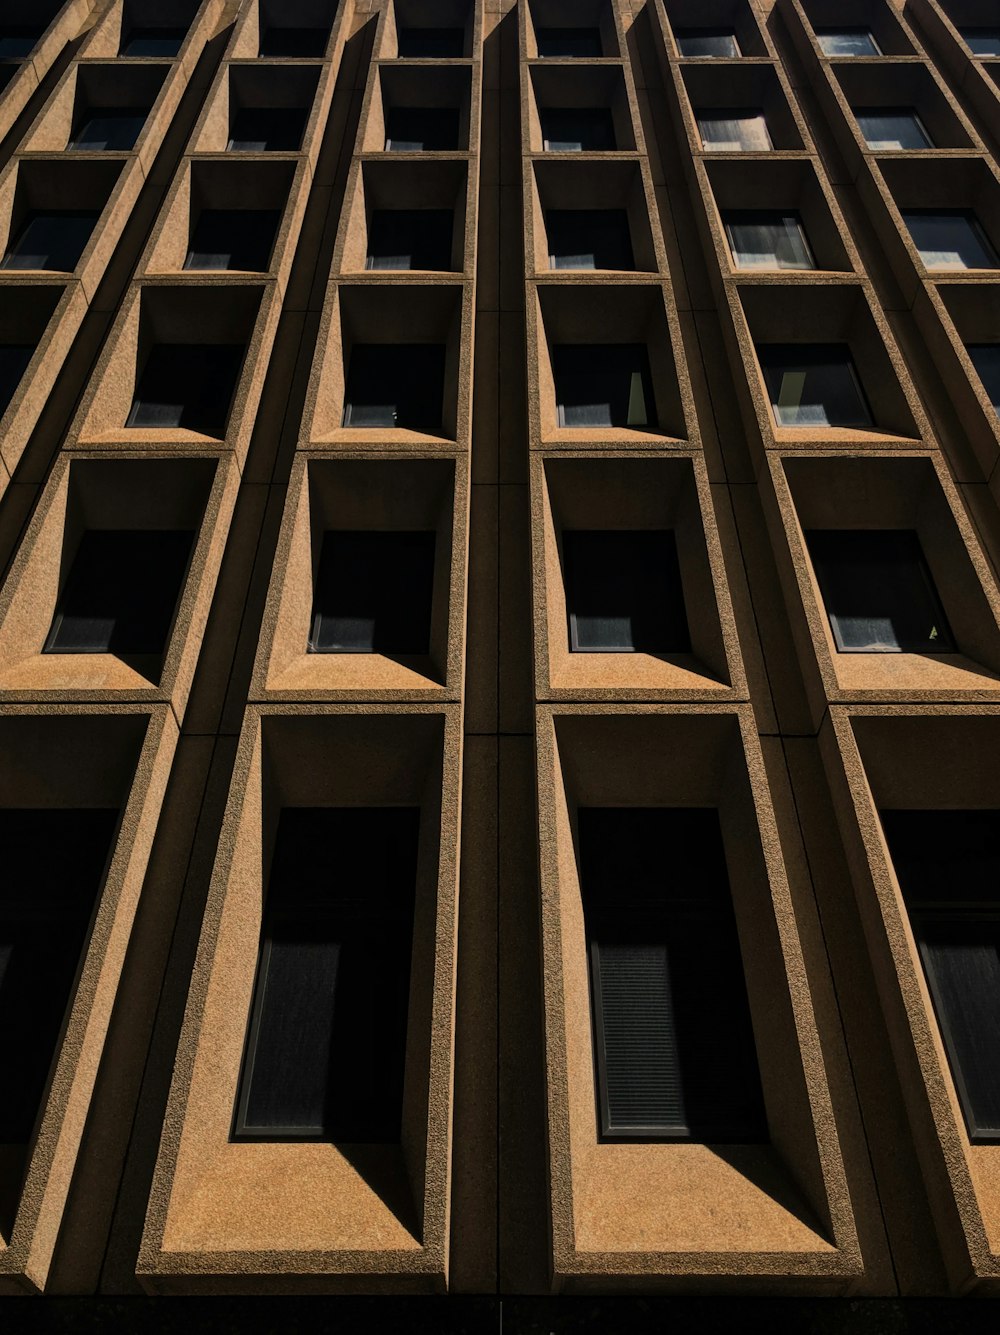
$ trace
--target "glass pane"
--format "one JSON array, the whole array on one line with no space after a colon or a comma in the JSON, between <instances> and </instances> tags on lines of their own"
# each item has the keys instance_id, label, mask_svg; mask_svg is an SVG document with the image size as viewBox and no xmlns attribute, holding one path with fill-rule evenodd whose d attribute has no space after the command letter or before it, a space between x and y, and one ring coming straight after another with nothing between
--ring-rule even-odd
<instances>
[{"instance_id":1,"label":"glass pane","mask_svg":"<svg viewBox=\"0 0 1000 1335\"><path fill-rule=\"evenodd\" d=\"M355 344L350 355L345 394L344 426L358 428L397 428L439 433L442 429L445 353L445 346L432 344Z\"/></svg>"},{"instance_id":2,"label":"glass pane","mask_svg":"<svg viewBox=\"0 0 1000 1335\"><path fill-rule=\"evenodd\" d=\"M369 231L366 267L371 270L425 270L452 271L453 210L373 210Z\"/></svg>"},{"instance_id":3,"label":"glass pane","mask_svg":"<svg viewBox=\"0 0 1000 1335\"><path fill-rule=\"evenodd\" d=\"M144 127L149 108L121 107L86 111L83 116L69 147L91 151L127 151L133 148Z\"/></svg>"},{"instance_id":4,"label":"glass pane","mask_svg":"<svg viewBox=\"0 0 1000 1335\"><path fill-rule=\"evenodd\" d=\"M564 574L569 627L569 645L571 652L617 652L688 653L691 649L675 539L672 531L615 531L565 530L562 536Z\"/></svg>"},{"instance_id":5,"label":"glass pane","mask_svg":"<svg viewBox=\"0 0 1000 1335\"><path fill-rule=\"evenodd\" d=\"M13 244L3 260L1 267L5 269L42 270L73 272L90 238L99 215L96 211L47 212L37 212L28 214Z\"/></svg>"},{"instance_id":6,"label":"glass pane","mask_svg":"<svg viewBox=\"0 0 1000 1335\"><path fill-rule=\"evenodd\" d=\"M963 39L974 54L980 56L1000 56L1000 27L987 27L965 27L960 30Z\"/></svg>"},{"instance_id":7,"label":"glass pane","mask_svg":"<svg viewBox=\"0 0 1000 1335\"><path fill-rule=\"evenodd\" d=\"M930 269L997 268L997 257L974 215L966 210L905 210L903 216L923 263Z\"/></svg>"},{"instance_id":8,"label":"glass pane","mask_svg":"<svg viewBox=\"0 0 1000 1335\"><path fill-rule=\"evenodd\" d=\"M83 536L67 577L43 653L99 653L161 655L165 650L195 537L190 531L88 530Z\"/></svg>"},{"instance_id":9,"label":"glass pane","mask_svg":"<svg viewBox=\"0 0 1000 1335\"><path fill-rule=\"evenodd\" d=\"M0 846L4 848L5 873L0 886L0 1069L4 1074L4 1096L0 1103L0 1144L24 1144L31 1137L52 1062L58 1050L66 1007L73 989L95 902L103 880L118 819L118 810L50 808L0 809Z\"/></svg>"},{"instance_id":10,"label":"glass pane","mask_svg":"<svg viewBox=\"0 0 1000 1335\"><path fill-rule=\"evenodd\" d=\"M995 410L1000 414L1000 344L974 344L968 346L967 350Z\"/></svg>"},{"instance_id":11,"label":"glass pane","mask_svg":"<svg viewBox=\"0 0 1000 1335\"><path fill-rule=\"evenodd\" d=\"M872 425L872 419L862 392L847 345L786 345L771 344L758 346L758 354L778 426L831 426L864 428Z\"/></svg>"},{"instance_id":12,"label":"glass pane","mask_svg":"<svg viewBox=\"0 0 1000 1335\"><path fill-rule=\"evenodd\" d=\"M460 114L458 108L436 107L390 107L386 114L386 151L420 152L425 151L454 151L460 148Z\"/></svg>"},{"instance_id":13,"label":"glass pane","mask_svg":"<svg viewBox=\"0 0 1000 1335\"><path fill-rule=\"evenodd\" d=\"M793 269L802 270L815 268L800 216L795 212L742 211L726 213L723 219L737 268Z\"/></svg>"},{"instance_id":14,"label":"glass pane","mask_svg":"<svg viewBox=\"0 0 1000 1335\"><path fill-rule=\"evenodd\" d=\"M911 652L923 654L953 652L955 646L916 533L906 530L813 530L805 536L839 653Z\"/></svg>"},{"instance_id":15,"label":"glass pane","mask_svg":"<svg viewBox=\"0 0 1000 1335\"><path fill-rule=\"evenodd\" d=\"M430 643L436 534L432 531L333 531L324 534L314 594L309 652L338 653L428 654Z\"/></svg>"},{"instance_id":16,"label":"glass pane","mask_svg":"<svg viewBox=\"0 0 1000 1335\"><path fill-rule=\"evenodd\" d=\"M732 58L739 57L741 53L734 31L729 29L676 29L675 34L680 54L685 57L701 57Z\"/></svg>"},{"instance_id":17,"label":"glass pane","mask_svg":"<svg viewBox=\"0 0 1000 1335\"><path fill-rule=\"evenodd\" d=\"M183 28L134 28L129 34L121 49L121 55L132 57L155 57L172 58L178 54L188 31Z\"/></svg>"},{"instance_id":18,"label":"glass pane","mask_svg":"<svg viewBox=\"0 0 1000 1335\"><path fill-rule=\"evenodd\" d=\"M614 151L618 148L612 112L607 108L552 108L541 108L539 114L545 151L591 152Z\"/></svg>"},{"instance_id":19,"label":"glass pane","mask_svg":"<svg viewBox=\"0 0 1000 1335\"><path fill-rule=\"evenodd\" d=\"M185 269L252 271L265 272L269 266L274 240L280 220L279 211L204 209L199 215L193 228L190 247L185 263Z\"/></svg>"},{"instance_id":20,"label":"glass pane","mask_svg":"<svg viewBox=\"0 0 1000 1335\"><path fill-rule=\"evenodd\" d=\"M857 108L855 113L861 133L869 148L876 150L920 150L935 147L916 114L910 110L885 108L867 109Z\"/></svg>"},{"instance_id":21,"label":"glass pane","mask_svg":"<svg viewBox=\"0 0 1000 1335\"><path fill-rule=\"evenodd\" d=\"M871 32L863 28L846 28L842 29L817 29L817 38L822 51L827 57L843 57L878 56L882 53Z\"/></svg>"},{"instance_id":22,"label":"glass pane","mask_svg":"<svg viewBox=\"0 0 1000 1335\"><path fill-rule=\"evenodd\" d=\"M643 428L649 426L655 427L654 404L646 347L641 344L583 344L553 346L552 363L560 427L592 427L605 426Z\"/></svg>"},{"instance_id":23,"label":"glass pane","mask_svg":"<svg viewBox=\"0 0 1000 1335\"><path fill-rule=\"evenodd\" d=\"M328 27L272 27L265 28L260 40L260 54L267 57L321 59L325 54L330 32Z\"/></svg>"},{"instance_id":24,"label":"glass pane","mask_svg":"<svg viewBox=\"0 0 1000 1335\"><path fill-rule=\"evenodd\" d=\"M755 1141L767 1135L738 939L732 910L717 811L699 808L582 808L577 812L582 893L591 961L592 998L602 1134L607 1138Z\"/></svg>"},{"instance_id":25,"label":"glass pane","mask_svg":"<svg viewBox=\"0 0 1000 1335\"><path fill-rule=\"evenodd\" d=\"M236 1137L262 1140L323 1138L356 1143L396 1142L400 1134L419 821L417 808L285 808L280 815L265 908L260 961L237 1115Z\"/></svg>"},{"instance_id":26,"label":"glass pane","mask_svg":"<svg viewBox=\"0 0 1000 1335\"><path fill-rule=\"evenodd\" d=\"M551 267L555 269L592 269L631 270L635 268L627 213L623 210L574 210L548 209L545 216Z\"/></svg>"},{"instance_id":27,"label":"glass pane","mask_svg":"<svg viewBox=\"0 0 1000 1335\"><path fill-rule=\"evenodd\" d=\"M242 366L245 349L237 345L157 344L151 348L136 387L135 397L127 423L129 427L180 428L218 437L224 436L233 395Z\"/></svg>"},{"instance_id":28,"label":"glass pane","mask_svg":"<svg viewBox=\"0 0 1000 1335\"><path fill-rule=\"evenodd\" d=\"M0 344L0 415L4 412L10 403L35 352L35 345L20 345Z\"/></svg>"},{"instance_id":29,"label":"glass pane","mask_svg":"<svg viewBox=\"0 0 1000 1335\"><path fill-rule=\"evenodd\" d=\"M756 111L740 111L733 109L718 110L701 110L697 112L697 121L704 148L709 151L765 151L771 148L772 144L763 113Z\"/></svg>"},{"instance_id":30,"label":"glass pane","mask_svg":"<svg viewBox=\"0 0 1000 1335\"><path fill-rule=\"evenodd\" d=\"M0 35L0 59L21 59L29 55L34 48L43 30L39 28L5 25Z\"/></svg>"},{"instance_id":31,"label":"glass pane","mask_svg":"<svg viewBox=\"0 0 1000 1335\"><path fill-rule=\"evenodd\" d=\"M397 29L398 55L403 58L460 58L464 55L465 43L464 29L460 27L448 28L425 28L404 27Z\"/></svg>"},{"instance_id":32,"label":"glass pane","mask_svg":"<svg viewBox=\"0 0 1000 1335\"><path fill-rule=\"evenodd\" d=\"M232 151L263 152L271 151L294 152L299 150L308 114L305 108L286 107L270 108L245 107L236 111L231 120L231 136L227 148Z\"/></svg>"},{"instance_id":33,"label":"glass pane","mask_svg":"<svg viewBox=\"0 0 1000 1335\"><path fill-rule=\"evenodd\" d=\"M538 55L543 58L600 58L604 55L600 31L596 28L538 28L536 32Z\"/></svg>"}]
</instances>

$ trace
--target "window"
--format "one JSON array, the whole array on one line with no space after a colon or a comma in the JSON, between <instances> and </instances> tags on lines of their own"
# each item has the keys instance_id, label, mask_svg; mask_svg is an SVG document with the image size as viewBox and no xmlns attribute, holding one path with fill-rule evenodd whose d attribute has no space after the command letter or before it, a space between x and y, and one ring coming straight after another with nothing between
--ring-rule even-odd
<instances>
[{"instance_id":1,"label":"window","mask_svg":"<svg viewBox=\"0 0 1000 1335\"><path fill-rule=\"evenodd\" d=\"M754 1040L717 810L701 808L582 808L578 810L579 858L589 960L600 1131L603 1139L745 1142L765 1140L767 1133Z\"/></svg>"},{"instance_id":2,"label":"window","mask_svg":"<svg viewBox=\"0 0 1000 1335\"><path fill-rule=\"evenodd\" d=\"M36 27L5 25L0 33L0 59L20 59L28 56L33 50L43 30Z\"/></svg>"},{"instance_id":3,"label":"window","mask_svg":"<svg viewBox=\"0 0 1000 1335\"><path fill-rule=\"evenodd\" d=\"M623 427L641 429L655 428L656 424L647 350L643 344L561 344L552 348L552 365L560 427Z\"/></svg>"},{"instance_id":4,"label":"window","mask_svg":"<svg viewBox=\"0 0 1000 1335\"><path fill-rule=\"evenodd\" d=\"M260 39L260 55L264 57L315 59L322 59L325 55L330 33L329 27L290 27L268 26L262 31Z\"/></svg>"},{"instance_id":5,"label":"window","mask_svg":"<svg viewBox=\"0 0 1000 1335\"><path fill-rule=\"evenodd\" d=\"M245 107L236 111L231 120L231 135L227 148L232 151L265 152L294 152L299 150L308 114L307 109L292 107Z\"/></svg>"},{"instance_id":6,"label":"window","mask_svg":"<svg viewBox=\"0 0 1000 1335\"><path fill-rule=\"evenodd\" d=\"M996 411L1000 415L1000 343L968 345L967 350L971 360Z\"/></svg>"},{"instance_id":7,"label":"window","mask_svg":"<svg viewBox=\"0 0 1000 1335\"><path fill-rule=\"evenodd\" d=\"M281 214L277 211L243 209L239 210L203 209L194 222L184 269L215 270L230 270L264 272L269 268L272 249Z\"/></svg>"},{"instance_id":8,"label":"window","mask_svg":"<svg viewBox=\"0 0 1000 1335\"><path fill-rule=\"evenodd\" d=\"M796 211L744 210L731 210L723 213L723 221L736 267L742 269L785 269L808 270L816 267L800 215Z\"/></svg>"},{"instance_id":9,"label":"window","mask_svg":"<svg viewBox=\"0 0 1000 1335\"><path fill-rule=\"evenodd\" d=\"M544 216L549 249L549 261L551 269L590 269L631 270L635 268L627 213L623 210L573 210L549 209Z\"/></svg>"},{"instance_id":10,"label":"window","mask_svg":"<svg viewBox=\"0 0 1000 1335\"><path fill-rule=\"evenodd\" d=\"M136 386L134 402L126 425L130 427L181 428L221 438L225 433L232 399L244 356L244 347L235 345L201 344L155 344L151 349Z\"/></svg>"},{"instance_id":11,"label":"window","mask_svg":"<svg viewBox=\"0 0 1000 1335\"><path fill-rule=\"evenodd\" d=\"M779 426L824 426L869 428L873 422L849 349L845 344L767 344L758 346L758 354L776 421Z\"/></svg>"},{"instance_id":12,"label":"window","mask_svg":"<svg viewBox=\"0 0 1000 1335\"><path fill-rule=\"evenodd\" d=\"M4 1096L0 1103L0 1144L24 1144L30 1140L46 1088L50 1068L58 1049L67 1005L73 992L80 958L86 944L92 913L105 874L119 813L104 809L0 809L0 843L4 849L5 869L0 899L0 1069L4 1074Z\"/></svg>"},{"instance_id":13,"label":"window","mask_svg":"<svg viewBox=\"0 0 1000 1335\"><path fill-rule=\"evenodd\" d=\"M442 27L434 28L400 27L397 32L398 55L402 58L462 58L465 50L465 36L464 29L460 27Z\"/></svg>"},{"instance_id":14,"label":"window","mask_svg":"<svg viewBox=\"0 0 1000 1335\"><path fill-rule=\"evenodd\" d=\"M460 114L458 108L440 107L397 107L389 107L386 113L386 151L420 152L425 151L458 151L460 140Z\"/></svg>"},{"instance_id":15,"label":"window","mask_svg":"<svg viewBox=\"0 0 1000 1335\"><path fill-rule=\"evenodd\" d=\"M113 107L109 108L88 108L82 114L69 145L70 149L79 149L87 151L129 151L134 147L144 127L149 109L144 107Z\"/></svg>"},{"instance_id":16,"label":"window","mask_svg":"<svg viewBox=\"0 0 1000 1335\"><path fill-rule=\"evenodd\" d=\"M400 1136L420 809L347 807L343 808L284 808L280 813L264 911L258 968L237 1103L234 1140L325 1140L361 1143L397 1143Z\"/></svg>"},{"instance_id":17,"label":"window","mask_svg":"<svg viewBox=\"0 0 1000 1335\"><path fill-rule=\"evenodd\" d=\"M878 107L874 108L855 108L855 116L863 138L871 150L921 150L935 147L925 127L914 110L907 108Z\"/></svg>"},{"instance_id":18,"label":"window","mask_svg":"<svg viewBox=\"0 0 1000 1335\"><path fill-rule=\"evenodd\" d=\"M960 209L907 209L902 215L923 263L929 269L943 269L954 270L998 267L997 254L972 211Z\"/></svg>"},{"instance_id":19,"label":"window","mask_svg":"<svg viewBox=\"0 0 1000 1335\"><path fill-rule=\"evenodd\" d=\"M704 149L708 151L766 151L773 147L763 113L759 111L730 108L700 110L695 114Z\"/></svg>"},{"instance_id":20,"label":"window","mask_svg":"<svg viewBox=\"0 0 1000 1335\"><path fill-rule=\"evenodd\" d=\"M544 149L548 151L596 152L601 151L616 151L617 140L612 112L607 108L589 107L554 108L541 108L539 113Z\"/></svg>"},{"instance_id":21,"label":"window","mask_svg":"<svg viewBox=\"0 0 1000 1335\"><path fill-rule=\"evenodd\" d=\"M680 54L684 57L736 58L742 55L734 30L725 28L675 29L675 36Z\"/></svg>"},{"instance_id":22,"label":"window","mask_svg":"<svg viewBox=\"0 0 1000 1335\"><path fill-rule=\"evenodd\" d=\"M452 270L453 210L422 209L418 210L374 210L370 221L366 267L370 270L430 270L447 271Z\"/></svg>"},{"instance_id":23,"label":"window","mask_svg":"<svg viewBox=\"0 0 1000 1335\"><path fill-rule=\"evenodd\" d=\"M994 26L979 26L977 27L964 27L960 29L962 38L973 54L980 56L1000 56L1000 27Z\"/></svg>"},{"instance_id":24,"label":"window","mask_svg":"<svg viewBox=\"0 0 1000 1335\"><path fill-rule=\"evenodd\" d=\"M986 809L956 810L883 810L880 814L885 837L906 907L970 1139L977 1143L1000 1142L1000 904L1000 812Z\"/></svg>"},{"instance_id":25,"label":"window","mask_svg":"<svg viewBox=\"0 0 1000 1335\"><path fill-rule=\"evenodd\" d=\"M131 30L122 46L120 55L132 57L151 57L172 58L178 54L187 35L187 29L178 27L138 27Z\"/></svg>"},{"instance_id":26,"label":"window","mask_svg":"<svg viewBox=\"0 0 1000 1335\"><path fill-rule=\"evenodd\" d=\"M345 394L344 426L358 428L401 428L433 433L441 431L445 357L445 346L434 344L355 344L351 352Z\"/></svg>"},{"instance_id":27,"label":"window","mask_svg":"<svg viewBox=\"0 0 1000 1335\"><path fill-rule=\"evenodd\" d=\"M953 653L954 643L916 532L908 530L811 530L805 536L839 653Z\"/></svg>"},{"instance_id":28,"label":"window","mask_svg":"<svg viewBox=\"0 0 1000 1335\"><path fill-rule=\"evenodd\" d=\"M32 211L27 214L2 261L2 268L12 270L45 270L71 272L75 269L89 241L99 216L98 211Z\"/></svg>"},{"instance_id":29,"label":"window","mask_svg":"<svg viewBox=\"0 0 1000 1335\"><path fill-rule=\"evenodd\" d=\"M434 531L331 531L324 534L315 588L309 651L317 653L366 653L426 655L429 651L434 573L435 535Z\"/></svg>"},{"instance_id":30,"label":"window","mask_svg":"<svg viewBox=\"0 0 1000 1335\"><path fill-rule=\"evenodd\" d=\"M109 653L121 655L163 655L168 640L194 541L192 532L163 530L87 530L83 535L61 593L43 653Z\"/></svg>"},{"instance_id":31,"label":"window","mask_svg":"<svg viewBox=\"0 0 1000 1335\"><path fill-rule=\"evenodd\" d=\"M825 27L815 29L818 42L824 55L831 57L852 57L879 56L883 54L870 30L862 27L849 28L837 28Z\"/></svg>"},{"instance_id":32,"label":"window","mask_svg":"<svg viewBox=\"0 0 1000 1335\"><path fill-rule=\"evenodd\" d=\"M537 55L542 58L602 58L604 53L600 30L596 28L581 27L567 28L542 27L536 30Z\"/></svg>"},{"instance_id":33,"label":"window","mask_svg":"<svg viewBox=\"0 0 1000 1335\"><path fill-rule=\"evenodd\" d=\"M18 389L22 378L35 352L35 345L0 344L0 415L6 410Z\"/></svg>"},{"instance_id":34,"label":"window","mask_svg":"<svg viewBox=\"0 0 1000 1335\"><path fill-rule=\"evenodd\" d=\"M615 652L688 653L691 649L675 540L673 531L565 530L561 536L571 652Z\"/></svg>"}]
</instances>

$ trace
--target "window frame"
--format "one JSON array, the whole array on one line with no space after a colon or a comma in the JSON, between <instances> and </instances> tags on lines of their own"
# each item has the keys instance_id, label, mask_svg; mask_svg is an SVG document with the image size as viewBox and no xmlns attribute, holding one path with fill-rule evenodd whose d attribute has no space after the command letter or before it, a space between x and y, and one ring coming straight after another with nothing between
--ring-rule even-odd
<instances>
[{"instance_id":1,"label":"window frame","mask_svg":"<svg viewBox=\"0 0 1000 1335\"><path fill-rule=\"evenodd\" d=\"M829 24L813 28L821 53L828 59L855 59L880 58L886 56L871 28L860 25L851 25L840 27L834 27ZM822 39L826 37L846 36L848 35L865 35L874 49L861 55L849 52L830 52L824 47Z\"/></svg>"},{"instance_id":2,"label":"window frame","mask_svg":"<svg viewBox=\"0 0 1000 1335\"><path fill-rule=\"evenodd\" d=\"M754 346L757 356L774 425L780 430L821 430L825 428L836 430L877 430L877 423L848 343L775 343L769 342ZM843 363L828 361L826 365L845 365L855 390L858 404L863 409L864 421L860 423L802 422L784 422L779 415L779 405L775 400L767 380L767 368L761 355L761 348L776 349L801 350L800 360L808 359L810 349L818 360L820 350L842 349L846 354L846 359Z\"/></svg>"},{"instance_id":3,"label":"window frame","mask_svg":"<svg viewBox=\"0 0 1000 1335\"><path fill-rule=\"evenodd\" d=\"M916 107L898 105L888 106L866 106L852 107L852 113L857 124L860 136L871 152L922 152L935 150L939 147L934 141ZM900 145L891 145L873 144L869 139L862 125L862 117L875 115L892 116L909 119L925 142L919 147Z\"/></svg>"},{"instance_id":4,"label":"window frame","mask_svg":"<svg viewBox=\"0 0 1000 1335\"><path fill-rule=\"evenodd\" d=\"M787 210L753 209L728 209L721 211L721 218L732 260L734 270L745 272L815 272L819 268L800 212L796 209ZM754 217L759 219L770 218L779 219L783 222L794 219L799 239L810 263L805 265L776 263L755 265L741 263L731 228L739 224L737 219L745 219L749 225ZM777 250L774 255L777 261Z\"/></svg>"},{"instance_id":5,"label":"window frame","mask_svg":"<svg viewBox=\"0 0 1000 1335\"><path fill-rule=\"evenodd\" d=\"M673 34L679 56L684 59L740 59L744 55L738 39L736 28L717 25L703 27L695 28L689 26L673 27ZM717 37L727 37L731 40L734 50L726 53L704 52L692 54L684 51L682 45L685 40L698 37L706 38Z\"/></svg>"},{"instance_id":6,"label":"window frame","mask_svg":"<svg viewBox=\"0 0 1000 1335\"><path fill-rule=\"evenodd\" d=\"M931 273L991 272L1000 268L1000 255L973 208L901 208L901 215L912 244L924 269ZM993 263L989 265L957 265L931 264L927 262L910 225L910 217L959 218L965 222L987 258L992 258Z\"/></svg>"},{"instance_id":7,"label":"window frame","mask_svg":"<svg viewBox=\"0 0 1000 1335\"><path fill-rule=\"evenodd\" d=\"M740 106L741 107L700 107L695 110L694 114L702 149L704 153L753 153L774 152L775 148L764 108ZM765 147L757 146L747 147L740 143L735 147L730 146L730 141L713 141L705 138L704 123L706 117L709 122L722 122L728 120L734 122L759 121L767 142Z\"/></svg>"}]
</instances>

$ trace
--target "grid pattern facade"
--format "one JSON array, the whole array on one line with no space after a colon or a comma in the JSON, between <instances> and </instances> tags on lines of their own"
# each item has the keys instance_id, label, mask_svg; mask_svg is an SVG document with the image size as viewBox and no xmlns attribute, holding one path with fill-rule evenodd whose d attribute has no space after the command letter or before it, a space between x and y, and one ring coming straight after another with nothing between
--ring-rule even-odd
<instances>
[{"instance_id":1,"label":"grid pattern facade","mask_svg":"<svg viewBox=\"0 0 1000 1335\"><path fill-rule=\"evenodd\" d=\"M999 1033L994 820L1000 817L1000 20L984 0L75 0L0 4L0 790L2 945L66 933L69 965L46 1024L4 1002L0 1051L39 1081L26 1112L1 1109L0 1292L11 1294L671 1294L875 1297L992 1294L1000 1283ZM354 808L372 847L324 851L359 922L408 816L378 836L377 808L417 810L409 948L369 964L380 992L401 972L405 1014L390 1130L367 1141L253 1121L271 1043L309 1055L308 1021L267 1030L281 944L326 940L303 919L281 936L273 870L304 854L279 820L286 809ZM648 826L650 863L696 887L675 916L707 952L688 973L708 977L724 930L744 979L676 1071L661 1041L627 1047L642 1020L681 1025L656 986L662 905L632 902ZM36 864L75 886L86 858L79 812L113 821L91 904L32 895ZM34 992L8 969L8 998L46 997L45 969ZM277 1051L274 1100L299 1089ZM728 907L703 916L713 865ZM627 912L649 937L618 939Z\"/></svg>"}]
</instances>

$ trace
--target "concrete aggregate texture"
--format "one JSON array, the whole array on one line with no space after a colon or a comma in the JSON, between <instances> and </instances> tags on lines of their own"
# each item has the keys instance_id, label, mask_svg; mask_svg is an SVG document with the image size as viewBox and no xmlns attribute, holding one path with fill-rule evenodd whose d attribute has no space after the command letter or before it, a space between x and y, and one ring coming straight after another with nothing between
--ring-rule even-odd
<instances>
[{"instance_id":1,"label":"concrete aggregate texture","mask_svg":"<svg viewBox=\"0 0 1000 1335\"><path fill-rule=\"evenodd\" d=\"M763 1329L873 1335L992 1330L1000 1277L999 1136L970 1134L968 1090L882 825L883 810L1000 809L1000 11L982 0L0 0L0 809L113 808L119 819L30 1137L0 1147L0 1315L10 1331L210 1329L548 1333L729 1331L750 1312ZM398 1137L387 1142L237 1133L256 1035L270 871L281 810L292 807L420 808ZM760 1144L599 1128L605 1061L579 812L590 807L717 810L768 1131ZM72 651L55 634L88 540L103 531L192 537L160 649ZM418 651L318 652L317 598L329 539L426 538L427 640ZM687 647L589 652L580 640L573 535L660 537L670 532ZM849 653L816 535L913 534L942 643ZM0 959L23 870L46 850L17 848L0 886ZM418 555L386 576L398 615L421 579ZM0 996L0 1055L35 1032ZM1000 1064L1000 1000L975 1041Z\"/></svg>"}]
</instances>

